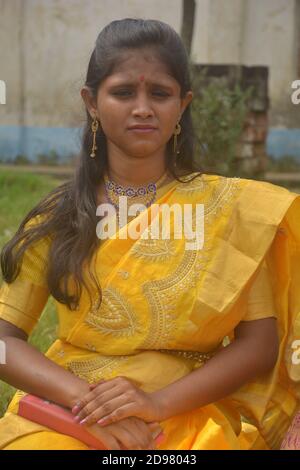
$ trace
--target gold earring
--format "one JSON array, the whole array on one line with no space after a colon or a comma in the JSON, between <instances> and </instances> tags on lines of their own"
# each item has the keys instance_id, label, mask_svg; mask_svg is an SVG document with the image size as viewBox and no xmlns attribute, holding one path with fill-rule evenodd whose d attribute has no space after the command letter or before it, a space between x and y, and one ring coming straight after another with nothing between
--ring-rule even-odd
<instances>
[{"instance_id":1,"label":"gold earring","mask_svg":"<svg viewBox=\"0 0 300 470\"><path fill-rule=\"evenodd\" d=\"M95 116L91 126L93 134L93 141L92 152L90 155L91 158L95 158L96 154L95 151L97 150L96 141L96 133L98 129L99 125L99 123L96 117L97 116Z\"/></svg>"},{"instance_id":2,"label":"gold earring","mask_svg":"<svg viewBox=\"0 0 300 470\"><path fill-rule=\"evenodd\" d=\"M173 150L174 154L176 152L178 156L179 153L181 152L178 150L176 151L177 145L177 134L178 136L181 132L181 126L178 121L178 123L176 125L174 133Z\"/></svg>"}]
</instances>

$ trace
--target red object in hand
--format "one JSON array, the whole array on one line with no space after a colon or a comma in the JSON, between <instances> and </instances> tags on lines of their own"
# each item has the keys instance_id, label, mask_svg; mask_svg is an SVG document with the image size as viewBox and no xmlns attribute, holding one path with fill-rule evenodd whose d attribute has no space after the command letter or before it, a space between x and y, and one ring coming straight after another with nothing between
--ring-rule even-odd
<instances>
[{"instance_id":1,"label":"red object in hand","mask_svg":"<svg viewBox=\"0 0 300 470\"><path fill-rule=\"evenodd\" d=\"M69 410L58 405L33 395L28 394L20 400L18 414L19 415L29 420L45 426L60 433L68 435L82 442L94 450L110 450L95 437L87 431L85 427L79 424L74 421L74 416ZM160 444L164 437L162 432L155 437L156 444ZM127 448L121 445L121 450L127 450Z\"/></svg>"},{"instance_id":2,"label":"red object in hand","mask_svg":"<svg viewBox=\"0 0 300 470\"><path fill-rule=\"evenodd\" d=\"M77 439L92 448L98 450L109 450L99 440L87 431L85 427L78 424L74 421L74 415L67 409L38 397L28 394L20 400L18 414L23 417L29 420L45 426L60 433L68 435Z\"/></svg>"}]
</instances>

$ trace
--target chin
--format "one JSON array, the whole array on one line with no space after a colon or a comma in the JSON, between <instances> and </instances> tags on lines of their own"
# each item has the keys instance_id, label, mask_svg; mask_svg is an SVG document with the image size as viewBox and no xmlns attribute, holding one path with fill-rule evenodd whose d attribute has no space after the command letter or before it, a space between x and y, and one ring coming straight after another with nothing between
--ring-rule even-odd
<instances>
[{"instance_id":1,"label":"chin","mask_svg":"<svg viewBox=\"0 0 300 470\"><path fill-rule=\"evenodd\" d=\"M134 157L138 157L142 158L152 154L158 151L159 149L159 147L155 146L156 147L148 146L141 146L137 147L128 149L127 153L132 156Z\"/></svg>"}]
</instances>

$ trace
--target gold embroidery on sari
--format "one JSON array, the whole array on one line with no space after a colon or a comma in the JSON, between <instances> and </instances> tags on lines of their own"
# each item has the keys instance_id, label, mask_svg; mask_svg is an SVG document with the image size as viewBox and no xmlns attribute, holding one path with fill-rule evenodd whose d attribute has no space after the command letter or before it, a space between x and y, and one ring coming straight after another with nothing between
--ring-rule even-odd
<instances>
[{"instance_id":1,"label":"gold embroidery on sari","mask_svg":"<svg viewBox=\"0 0 300 470\"><path fill-rule=\"evenodd\" d=\"M131 355L121 355L117 356L100 356L87 360L71 361L67 364L66 368L78 377L91 383L94 383L105 377L110 378L117 369L118 366L130 359ZM205 363L214 355L216 351L205 353L197 351L169 350L167 349L161 349L153 351L155 352L167 353L175 356L181 358L193 360L200 365Z\"/></svg>"},{"instance_id":2,"label":"gold embroidery on sari","mask_svg":"<svg viewBox=\"0 0 300 470\"><path fill-rule=\"evenodd\" d=\"M216 215L220 212L225 211L232 206L232 198L236 195L237 191L241 189L240 182L240 178L230 178L220 177L218 186L214 187L212 191L212 194L208 203L205 203L204 210L205 220L206 224L210 219L210 215Z\"/></svg>"},{"instance_id":3,"label":"gold embroidery on sari","mask_svg":"<svg viewBox=\"0 0 300 470\"><path fill-rule=\"evenodd\" d=\"M200 363L205 363L215 355L216 351L205 353L201 353L203 352L188 350L190 351L177 350L159 349L159 352L166 353L174 355L178 357L182 357L186 359L190 359Z\"/></svg>"},{"instance_id":4,"label":"gold embroidery on sari","mask_svg":"<svg viewBox=\"0 0 300 470\"><path fill-rule=\"evenodd\" d=\"M130 274L129 272L125 271L119 270L118 273L124 280L127 280L129 278Z\"/></svg>"},{"instance_id":5,"label":"gold embroidery on sari","mask_svg":"<svg viewBox=\"0 0 300 470\"><path fill-rule=\"evenodd\" d=\"M133 309L125 297L114 287L110 286L111 287L104 288L102 294L103 295L101 304L99 308L99 296L98 296L91 309L86 316L85 323L104 334L111 334L117 336L133 336L137 331L139 324L138 318Z\"/></svg>"},{"instance_id":6,"label":"gold embroidery on sari","mask_svg":"<svg viewBox=\"0 0 300 470\"><path fill-rule=\"evenodd\" d=\"M129 360L130 356L126 355L122 355L118 356L101 356L93 358L88 360L74 361L70 361L67 365L67 369L80 378L90 383L98 382L101 378L110 377L114 372L117 368L119 364L123 364Z\"/></svg>"},{"instance_id":7,"label":"gold embroidery on sari","mask_svg":"<svg viewBox=\"0 0 300 470\"><path fill-rule=\"evenodd\" d=\"M195 178L187 184L185 183L188 181L193 177L194 177L194 172L192 175L188 175L180 178L182 179L180 180L186 181L183 183L179 183L176 188L177 191L184 192L188 192L199 191L203 192L204 191L207 184L203 179L203 175L199 175L199 176Z\"/></svg>"},{"instance_id":8,"label":"gold embroidery on sari","mask_svg":"<svg viewBox=\"0 0 300 470\"><path fill-rule=\"evenodd\" d=\"M159 262L169 260L176 252L176 246L175 242L172 238L164 239L161 235L161 227L160 230L159 238L152 238L153 233L151 223L144 232L142 237L133 245L130 251L135 257L143 258L147 261L152 261ZM174 191L193 191L197 190L203 192L205 185L204 180L196 178L188 184L184 183L179 183ZM180 178L187 182L194 174Z\"/></svg>"},{"instance_id":9,"label":"gold embroidery on sari","mask_svg":"<svg viewBox=\"0 0 300 470\"><path fill-rule=\"evenodd\" d=\"M157 349L167 345L171 346L176 339L178 328L176 321L176 316L178 300L191 288L196 286L201 270L205 272L205 267L209 259L209 254L212 241L210 233L215 217L220 209L230 208L232 199L240 187L238 178L233 178L229 179L220 177L218 184L213 190L213 194L208 202L204 205L205 223L205 237L204 246L199 250L185 250L182 257L175 270L165 278L146 282L142 286L143 291L149 305L151 313L148 334L141 346L146 349ZM196 211L192 211L192 224L193 232L195 229L195 219Z\"/></svg>"},{"instance_id":10,"label":"gold embroidery on sari","mask_svg":"<svg viewBox=\"0 0 300 470\"><path fill-rule=\"evenodd\" d=\"M173 240L151 238L152 234L151 229L147 228L144 233L147 233L147 239L139 239L138 242L133 245L131 249L131 253L136 256L143 258L149 261L158 261L156 262L164 261L168 259L175 254L175 245Z\"/></svg>"},{"instance_id":11,"label":"gold embroidery on sari","mask_svg":"<svg viewBox=\"0 0 300 470\"><path fill-rule=\"evenodd\" d=\"M159 238L151 238L152 233L151 224L144 232L145 238L141 237L132 247L130 251L134 256L157 262L164 261L171 258L176 252L176 247L175 240L171 238L167 239ZM219 177L217 183L216 187L212 187L212 193L209 198L204 204L204 211L205 223L211 222L212 217L216 216L218 212L230 207L232 198L239 187L240 178L231 178ZM209 189L209 183L197 178L196 178L188 184L184 183L179 183L174 191L179 193L188 192L199 192L199 203L201 203L200 197L204 195L206 190ZM195 211L192 212L193 224L195 223Z\"/></svg>"},{"instance_id":12,"label":"gold embroidery on sari","mask_svg":"<svg viewBox=\"0 0 300 470\"><path fill-rule=\"evenodd\" d=\"M149 281L143 284L142 288L145 296L148 301L151 311L150 321L151 321L147 336L141 346L146 349L156 349L170 343L173 339L178 326L176 322L176 303L183 290L189 289L195 281L195 273L193 269L197 259L200 250L190 250L184 252L183 259L175 271L170 275L164 279Z\"/></svg>"}]
</instances>

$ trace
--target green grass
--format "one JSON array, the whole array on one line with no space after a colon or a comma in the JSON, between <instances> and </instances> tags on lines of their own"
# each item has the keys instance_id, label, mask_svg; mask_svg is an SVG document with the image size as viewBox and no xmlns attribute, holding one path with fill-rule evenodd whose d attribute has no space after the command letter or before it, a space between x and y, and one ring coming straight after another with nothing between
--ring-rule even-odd
<instances>
[{"instance_id":1,"label":"green grass","mask_svg":"<svg viewBox=\"0 0 300 470\"><path fill-rule=\"evenodd\" d=\"M38 175L28 172L22 172L10 170L3 170L0 165L0 251L3 246L13 235L17 229L20 223L28 212L31 209L51 190L59 185L62 181L46 175ZM57 320L54 302L54 299L50 296L38 323L30 335L29 342L43 352L46 351L56 338L56 332ZM15 389L7 384L0 381L0 417L4 414L5 410L15 391ZM0 285L2 282L2 275L0 278Z\"/></svg>"}]
</instances>

